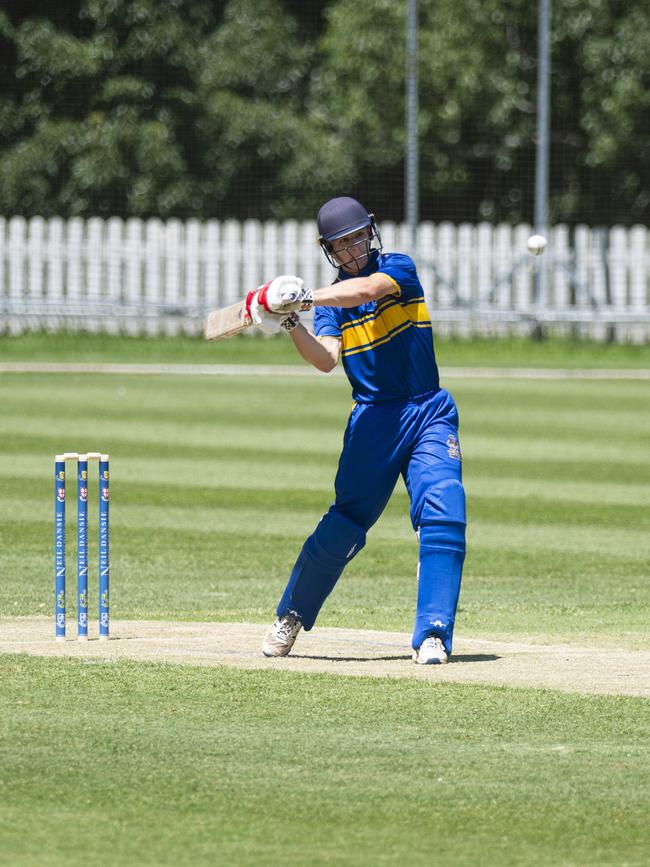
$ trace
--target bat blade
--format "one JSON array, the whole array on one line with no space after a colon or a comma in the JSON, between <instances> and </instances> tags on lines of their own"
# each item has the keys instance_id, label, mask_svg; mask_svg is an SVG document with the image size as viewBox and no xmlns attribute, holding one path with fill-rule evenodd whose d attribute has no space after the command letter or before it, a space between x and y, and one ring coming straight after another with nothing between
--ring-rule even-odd
<instances>
[{"instance_id":1,"label":"bat blade","mask_svg":"<svg viewBox=\"0 0 650 867\"><path fill-rule=\"evenodd\" d=\"M243 300L227 307L213 311L208 316L205 323L204 332L205 339L209 341L229 337L241 332L252 325L252 321L246 312L246 304Z\"/></svg>"}]
</instances>

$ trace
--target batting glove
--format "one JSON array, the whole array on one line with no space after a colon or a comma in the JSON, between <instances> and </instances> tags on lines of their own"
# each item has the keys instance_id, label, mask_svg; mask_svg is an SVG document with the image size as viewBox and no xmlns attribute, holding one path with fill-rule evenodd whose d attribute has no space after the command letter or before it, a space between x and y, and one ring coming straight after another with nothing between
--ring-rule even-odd
<instances>
[{"instance_id":1,"label":"batting glove","mask_svg":"<svg viewBox=\"0 0 650 867\"><path fill-rule=\"evenodd\" d=\"M280 326L288 333L294 330L300 323L300 318L298 312L292 312L284 319L280 322Z\"/></svg>"},{"instance_id":2,"label":"batting glove","mask_svg":"<svg viewBox=\"0 0 650 867\"><path fill-rule=\"evenodd\" d=\"M289 275L283 275L273 279L258 290L258 301L267 311L277 313L288 313L300 310L304 311L310 309L313 303L313 294L311 290L304 288L303 280L295 276Z\"/></svg>"},{"instance_id":3,"label":"batting glove","mask_svg":"<svg viewBox=\"0 0 650 867\"><path fill-rule=\"evenodd\" d=\"M252 324L258 327L263 331L270 334L277 333L280 327L288 332L292 331L299 323L300 319L296 312L292 312L288 315L285 313L276 313L268 311L259 300L260 289L248 293L246 300L246 312Z\"/></svg>"}]
</instances>

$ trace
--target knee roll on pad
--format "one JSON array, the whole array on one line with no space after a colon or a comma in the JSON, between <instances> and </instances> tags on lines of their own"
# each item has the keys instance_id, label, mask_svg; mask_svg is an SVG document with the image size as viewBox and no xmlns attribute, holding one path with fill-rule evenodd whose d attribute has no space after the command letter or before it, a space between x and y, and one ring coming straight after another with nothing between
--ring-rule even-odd
<instances>
[{"instance_id":1,"label":"knee roll on pad","mask_svg":"<svg viewBox=\"0 0 650 867\"><path fill-rule=\"evenodd\" d=\"M428 489L425 496L420 522L421 527L442 522L462 523L464 525L466 521L465 502L465 493L461 482L455 479L447 479Z\"/></svg>"},{"instance_id":2,"label":"knee roll on pad","mask_svg":"<svg viewBox=\"0 0 650 867\"><path fill-rule=\"evenodd\" d=\"M445 550L455 552L464 557L466 547L465 538L465 524L458 522L438 522L437 524L421 526L419 541L420 545L421 559L429 552L441 551Z\"/></svg>"},{"instance_id":3,"label":"knee roll on pad","mask_svg":"<svg viewBox=\"0 0 650 867\"><path fill-rule=\"evenodd\" d=\"M454 478L443 482L427 491L419 529L419 539L421 548L445 549L451 549L463 554L465 550L465 527L466 523L465 506L465 496L462 484Z\"/></svg>"}]
</instances>

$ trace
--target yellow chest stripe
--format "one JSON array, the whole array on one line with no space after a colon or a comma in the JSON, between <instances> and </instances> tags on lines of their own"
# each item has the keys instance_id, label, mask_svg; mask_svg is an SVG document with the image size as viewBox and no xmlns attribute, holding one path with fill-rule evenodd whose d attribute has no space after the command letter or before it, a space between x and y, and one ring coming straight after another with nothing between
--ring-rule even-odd
<instances>
[{"instance_id":1,"label":"yellow chest stripe","mask_svg":"<svg viewBox=\"0 0 650 867\"><path fill-rule=\"evenodd\" d=\"M410 303L404 304L393 304L378 311L377 315L372 318L366 317L348 325L342 330L342 350L344 355L351 355L381 345L411 326L422 327L431 327L429 315L424 302L418 299Z\"/></svg>"},{"instance_id":2,"label":"yellow chest stripe","mask_svg":"<svg viewBox=\"0 0 650 867\"><path fill-rule=\"evenodd\" d=\"M359 318L344 323L341 327L343 332L347 329L353 328L361 324L375 319L379 316L389 307L400 304L399 299L393 295L389 295L379 301L375 310L372 311ZM416 300L423 300L421 299L413 299Z\"/></svg>"}]
</instances>

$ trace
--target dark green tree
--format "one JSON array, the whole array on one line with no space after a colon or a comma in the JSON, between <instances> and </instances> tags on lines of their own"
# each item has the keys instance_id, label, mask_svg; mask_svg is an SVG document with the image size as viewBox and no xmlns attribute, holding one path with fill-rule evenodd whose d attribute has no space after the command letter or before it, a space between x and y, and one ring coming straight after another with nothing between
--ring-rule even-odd
<instances>
[{"instance_id":1,"label":"dark green tree","mask_svg":"<svg viewBox=\"0 0 650 867\"><path fill-rule=\"evenodd\" d=\"M533 211L537 50L536 5L526 0L421 0L419 54L420 92L420 188L422 217L438 220L532 220ZM553 219L570 222L629 222L650 220L648 149L650 145L650 31L645 0L566 0L554 4L552 48L552 101L551 210ZM405 19L405 5L383 0L339 0L328 7L326 32L320 43L322 59L311 96L316 110L326 119L356 171L350 186L384 215L399 218L403 215Z\"/></svg>"},{"instance_id":2,"label":"dark green tree","mask_svg":"<svg viewBox=\"0 0 650 867\"><path fill-rule=\"evenodd\" d=\"M199 216L206 206L200 176L202 168L193 133L200 111L194 83L199 74L197 47L217 23L209 0L168 0L163 4L150 0L82 0L76 13L56 22L43 18L0 17L0 34L9 64L2 70L4 82L0 104L2 127L0 174L0 208L4 213L157 215Z\"/></svg>"},{"instance_id":3,"label":"dark green tree","mask_svg":"<svg viewBox=\"0 0 650 867\"><path fill-rule=\"evenodd\" d=\"M0 211L5 214L237 217L310 217L325 198L336 193L355 193L385 218L402 219L404 211L405 104L404 100L406 3L389 0L312 0L230 0L221 4L205 0L99 0L6 0L0 13ZM532 218L535 140L536 16L529 0L420 0L420 190L423 219L520 221ZM560 0L553 4L551 210L554 221L602 223L650 220L650 33L645 0Z\"/></svg>"}]
</instances>

